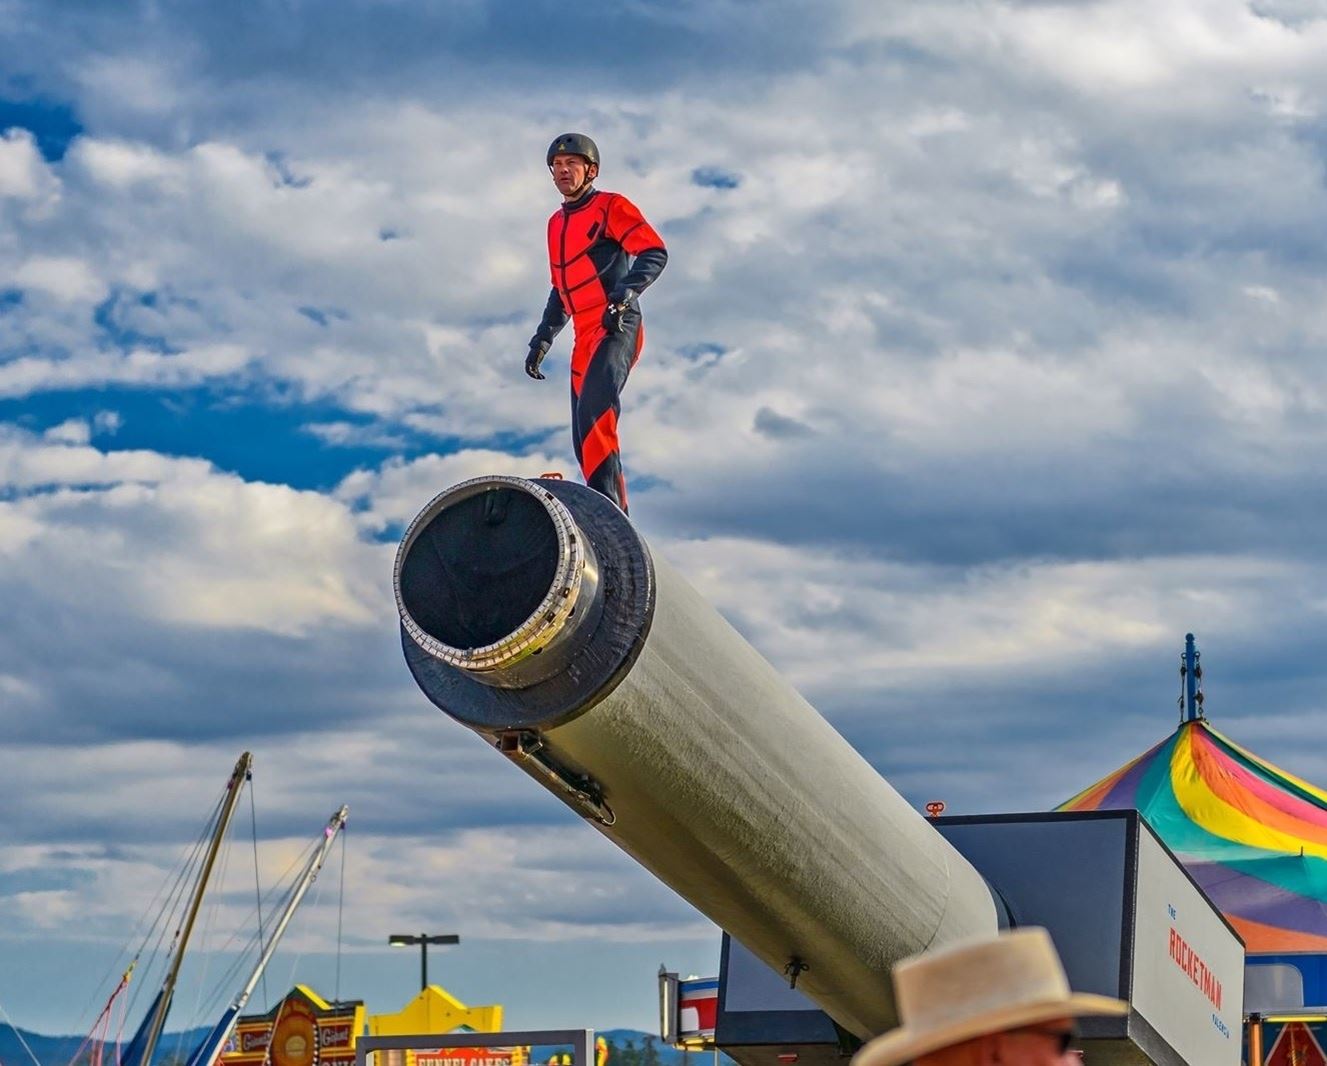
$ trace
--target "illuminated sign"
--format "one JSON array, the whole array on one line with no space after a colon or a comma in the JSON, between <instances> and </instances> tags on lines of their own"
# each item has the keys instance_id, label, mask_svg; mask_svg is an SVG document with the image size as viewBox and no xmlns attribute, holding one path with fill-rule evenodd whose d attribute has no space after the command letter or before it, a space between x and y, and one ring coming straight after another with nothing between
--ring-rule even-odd
<instances>
[{"instance_id":1,"label":"illuminated sign","mask_svg":"<svg viewBox=\"0 0 1327 1066\"><path fill-rule=\"evenodd\" d=\"M417 1066L512 1066L514 1054L511 1048L466 1048L458 1047L431 1051L417 1051L414 1057Z\"/></svg>"},{"instance_id":2,"label":"illuminated sign","mask_svg":"<svg viewBox=\"0 0 1327 1066\"><path fill-rule=\"evenodd\" d=\"M330 1005L304 986L297 986L268 1014L243 1016L237 1020L235 1032L219 1058L219 1066L348 1066L354 1060L354 1042L363 1024L363 1002Z\"/></svg>"},{"instance_id":3,"label":"illuminated sign","mask_svg":"<svg viewBox=\"0 0 1327 1066\"><path fill-rule=\"evenodd\" d=\"M1285 1025L1265 1061L1266 1066L1327 1066L1327 1057L1307 1025L1296 1022Z\"/></svg>"}]
</instances>

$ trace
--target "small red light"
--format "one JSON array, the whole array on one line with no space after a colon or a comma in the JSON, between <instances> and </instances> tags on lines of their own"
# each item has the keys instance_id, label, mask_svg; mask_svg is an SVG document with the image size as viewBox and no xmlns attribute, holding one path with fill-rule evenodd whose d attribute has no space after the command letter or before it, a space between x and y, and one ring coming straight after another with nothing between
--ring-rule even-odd
<instances>
[{"instance_id":1,"label":"small red light","mask_svg":"<svg viewBox=\"0 0 1327 1066\"><path fill-rule=\"evenodd\" d=\"M799 1054L795 1052L788 1052L786 1053L779 1053L777 1056L778 1061L781 1063L789 1064L798 1062Z\"/></svg>"}]
</instances>

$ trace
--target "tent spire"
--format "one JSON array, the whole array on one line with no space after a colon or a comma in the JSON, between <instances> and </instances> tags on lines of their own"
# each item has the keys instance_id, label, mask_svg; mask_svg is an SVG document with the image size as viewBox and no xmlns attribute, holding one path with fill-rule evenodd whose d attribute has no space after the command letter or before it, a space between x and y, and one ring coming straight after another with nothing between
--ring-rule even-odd
<instances>
[{"instance_id":1,"label":"tent spire","mask_svg":"<svg viewBox=\"0 0 1327 1066\"><path fill-rule=\"evenodd\" d=\"M1181 723L1203 719L1203 694L1201 688L1202 669L1200 663L1201 656L1196 647L1195 638L1192 633L1187 633L1185 640L1185 646L1180 673L1182 681L1183 693L1180 700L1182 712Z\"/></svg>"}]
</instances>

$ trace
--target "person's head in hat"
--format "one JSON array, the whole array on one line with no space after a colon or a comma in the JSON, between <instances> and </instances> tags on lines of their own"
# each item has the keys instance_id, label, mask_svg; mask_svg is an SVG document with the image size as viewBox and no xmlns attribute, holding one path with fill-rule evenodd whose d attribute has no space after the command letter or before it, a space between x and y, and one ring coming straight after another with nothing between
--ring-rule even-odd
<instances>
[{"instance_id":1,"label":"person's head in hat","mask_svg":"<svg viewBox=\"0 0 1327 1066\"><path fill-rule=\"evenodd\" d=\"M1128 1014L1128 1004L1105 996L1072 992L1047 930L1031 927L1003 933L995 939L957 945L903 960L892 971L901 1026L871 1041L856 1054L851 1066L1013 1066L1056 1066L1077 1060L1070 1051L1077 1017Z\"/></svg>"}]
</instances>

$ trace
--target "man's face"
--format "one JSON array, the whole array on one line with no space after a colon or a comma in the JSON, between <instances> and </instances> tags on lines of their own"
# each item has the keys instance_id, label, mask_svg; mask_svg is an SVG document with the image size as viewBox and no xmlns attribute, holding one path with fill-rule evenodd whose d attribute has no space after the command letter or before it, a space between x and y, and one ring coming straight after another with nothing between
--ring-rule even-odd
<instances>
[{"instance_id":1,"label":"man's face","mask_svg":"<svg viewBox=\"0 0 1327 1066\"><path fill-rule=\"evenodd\" d=\"M1071 1019L1060 1019L1031 1026L988 1035L916 1059L916 1066L1021 1066L1077 1066L1082 1060L1074 1050L1068 1050L1063 1036L1074 1032Z\"/></svg>"},{"instance_id":2,"label":"man's face","mask_svg":"<svg viewBox=\"0 0 1327 1066\"><path fill-rule=\"evenodd\" d=\"M579 192L587 179L592 179L597 173L597 166L588 164L586 159L580 155L566 154L557 154L553 158L551 166L552 177L555 185L565 198Z\"/></svg>"},{"instance_id":3,"label":"man's face","mask_svg":"<svg viewBox=\"0 0 1327 1066\"><path fill-rule=\"evenodd\" d=\"M1068 1019L1054 1021L998 1034L1006 1050L1000 1061L1016 1066L1063 1066L1080 1063L1081 1059L1070 1047L1069 1040L1074 1032L1073 1022Z\"/></svg>"}]
</instances>

